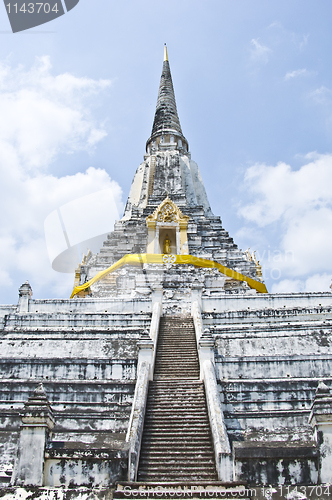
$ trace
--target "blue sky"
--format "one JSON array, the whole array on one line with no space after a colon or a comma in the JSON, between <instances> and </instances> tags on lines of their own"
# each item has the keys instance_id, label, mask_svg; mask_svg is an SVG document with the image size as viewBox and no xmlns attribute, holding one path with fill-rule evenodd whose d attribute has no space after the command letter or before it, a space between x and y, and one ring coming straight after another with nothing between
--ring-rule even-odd
<instances>
[{"instance_id":1,"label":"blue sky","mask_svg":"<svg viewBox=\"0 0 332 500\"><path fill-rule=\"evenodd\" d=\"M16 303L18 287L27 279L31 283L35 298L69 297L74 276L52 271L45 241L44 224L58 208L87 196L89 213L85 228L90 235L95 221L101 232L112 229L114 216L96 202L110 196L121 214L135 170L143 158L145 143L151 131L163 58L163 43L167 43L180 120L194 160L199 165L213 211L222 218L223 224L240 248L256 250L269 291L280 292L329 290L332 274L332 194L332 79L331 75L332 7L330 0L311 1L301 0L191 0L147 1L80 0L79 4L67 14L47 24L22 33L12 34L4 6L0 10L0 168L1 187L0 254L1 303Z\"/></svg>"}]
</instances>

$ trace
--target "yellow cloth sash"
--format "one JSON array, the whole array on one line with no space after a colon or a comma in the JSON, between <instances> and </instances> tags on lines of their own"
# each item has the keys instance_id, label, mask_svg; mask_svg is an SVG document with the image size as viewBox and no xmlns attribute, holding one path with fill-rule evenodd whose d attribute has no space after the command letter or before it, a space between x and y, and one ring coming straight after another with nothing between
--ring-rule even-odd
<instances>
[{"instance_id":1,"label":"yellow cloth sash","mask_svg":"<svg viewBox=\"0 0 332 500\"><path fill-rule=\"evenodd\" d=\"M99 272L90 280L83 284L74 288L70 298L72 298L80 292L88 288L93 284L117 269L125 265L142 265L146 263L165 264L190 264L196 267L209 268L217 268L222 274L239 281L244 281L248 283L249 287L256 290L261 293L268 293L265 284L243 275L214 261L200 258L190 255L157 254L127 254L111 266L105 270Z\"/></svg>"}]
</instances>

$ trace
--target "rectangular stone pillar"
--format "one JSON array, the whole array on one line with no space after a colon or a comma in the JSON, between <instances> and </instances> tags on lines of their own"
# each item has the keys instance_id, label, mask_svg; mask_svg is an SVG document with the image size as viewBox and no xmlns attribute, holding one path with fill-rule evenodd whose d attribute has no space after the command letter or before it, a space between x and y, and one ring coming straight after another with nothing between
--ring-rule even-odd
<instances>
[{"instance_id":1,"label":"rectangular stone pillar","mask_svg":"<svg viewBox=\"0 0 332 500\"><path fill-rule=\"evenodd\" d=\"M43 486L45 450L50 431L54 426L54 420L51 408L41 383L25 405L20 431L17 454L17 458L15 463L12 480L12 484L16 486Z\"/></svg>"},{"instance_id":2,"label":"rectangular stone pillar","mask_svg":"<svg viewBox=\"0 0 332 500\"><path fill-rule=\"evenodd\" d=\"M326 483L332 484L332 397L330 389L321 381L316 391L315 399L313 403L309 422L314 428L315 436L320 453L319 468L319 483L327 484Z\"/></svg>"},{"instance_id":3,"label":"rectangular stone pillar","mask_svg":"<svg viewBox=\"0 0 332 500\"><path fill-rule=\"evenodd\" d=\"M18 303L17 312L21 313L25 313L29 312L29 305L30 299L32 295L32 289L28 281L26 281L19 289L19 299Z\"/></svg>"}]
</instances>

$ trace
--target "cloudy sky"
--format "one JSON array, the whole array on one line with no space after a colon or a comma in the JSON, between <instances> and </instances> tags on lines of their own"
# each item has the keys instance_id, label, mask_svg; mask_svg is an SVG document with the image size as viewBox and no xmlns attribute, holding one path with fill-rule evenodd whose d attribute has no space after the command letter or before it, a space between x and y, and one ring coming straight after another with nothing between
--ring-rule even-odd
<instances>
[{"instance_id":1,"label":"cloudy sky","mask_svg":"<svg viewBox=\"0 0 332 500\"><path fill-rule=\"evenodd\" d=\"M54 271L50 264L56 254L84 239L111 230L118 211L121 215L135 170L143 158L145 143L151 130L163 58L163 43L167 42L173 79L182 129L189 142L193 159L199 164L213 211L222 218L223 224L240 248L254 250L262 265L267 288L273 292L329 290L332 274L332 64L332 0L190 0L80 0L79 4L67 14L45 25L12 35L4 6L0 6L0 255L1 303L17 303L18 287L27 280L31 283L35 298L70 297L74 275ZM63 224L67 231L67 241L63 240Z\"/></svg>"}]
</instances>

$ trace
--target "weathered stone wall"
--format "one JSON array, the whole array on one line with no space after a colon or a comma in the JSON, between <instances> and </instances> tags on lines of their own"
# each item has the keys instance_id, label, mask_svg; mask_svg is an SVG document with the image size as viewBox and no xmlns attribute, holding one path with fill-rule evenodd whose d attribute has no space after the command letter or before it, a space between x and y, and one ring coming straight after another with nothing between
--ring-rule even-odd
<instances>
[{"instance_id":1,"label":"weathered stone wall","mask_svg":"<svg viewBox=\"0 0 332 500\"><path fill-rule=\"evenodd\" d=\"M61 449L67 453L74 449L81 454L84 450L121 448L124 444L135 387L137 363L137 342L142 332L150 327L151 313L140 311L152 309L142 301L141 308L135 312L135 302L92 300L67 300L58 301L29 301L29 313L15 313L12 308L7 308L3 317L3 327L0 333L0 403L1 407L0 430L0 484L8 484L13 466L20 422L20 415L24 405L35 389L39 382L43 382L46 393L52 407L56 423L51 440ZM101 460L96 459L92 468L92 462L85 466L83 457L80 467L101 469ZM109 461L107 468L118 467L120 473L123 468L123 460ZM113 309L120 310L132 309L132 312L107 312ZM64 467L63 457L56 469ZM57 478L63 475L56 473ZM99 474L109 474L113 471Z\"/></svg>"},{"instance_id":2,"label":"weathered stone wall","mask_svg":"<svg viewBox=\"0 0 332 500\"><path fill-rule=\"evenodd\" d=\"M332 388L331 362L332 328L332 296L328 293L313 294L257 295L244 295L215 298L202 295L203 323L215 340L215 363L219 389L228 435L232 443L237 479L246 480L253 484L299 484L304 482L315 483L319 478L319 444L316 439L309 418L318 385L322 379L328 387Z\"/></svg>"}]
</instances>

